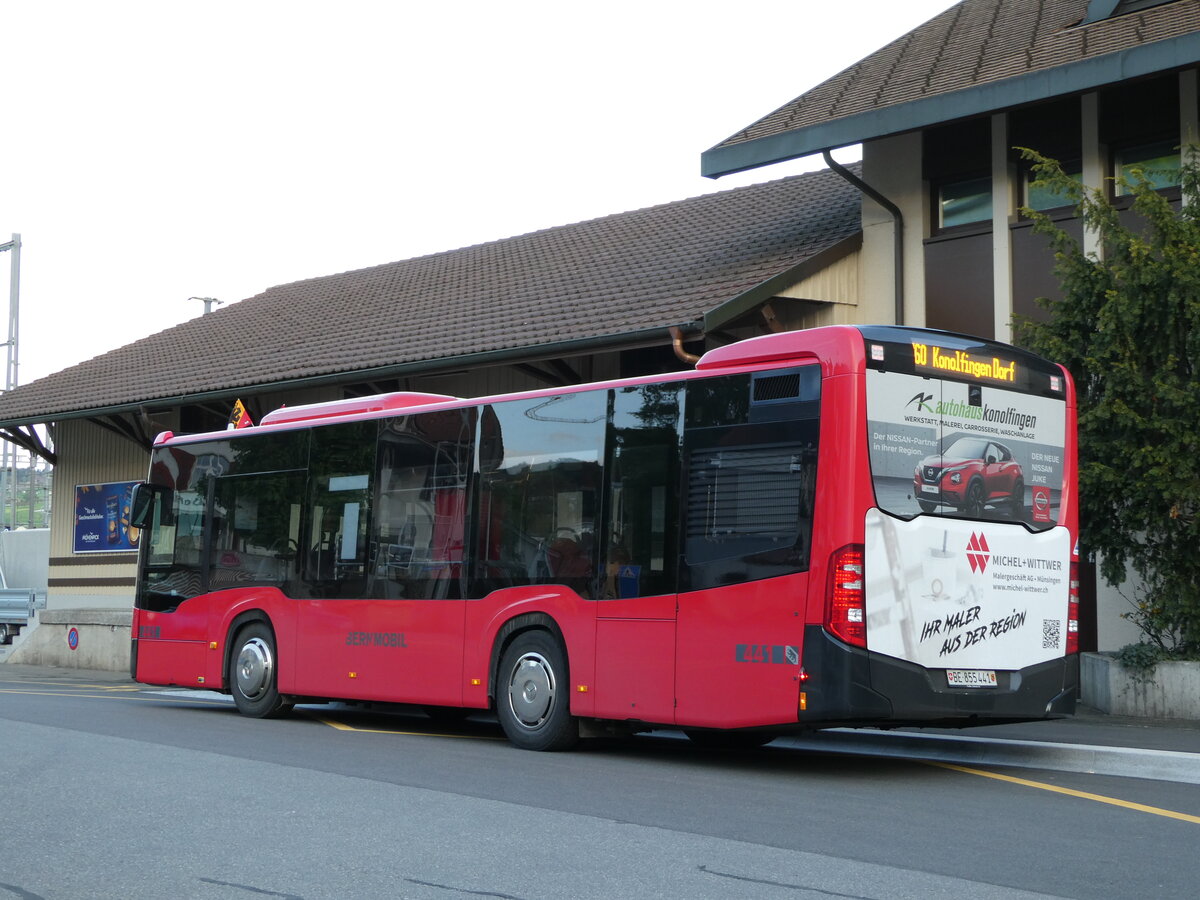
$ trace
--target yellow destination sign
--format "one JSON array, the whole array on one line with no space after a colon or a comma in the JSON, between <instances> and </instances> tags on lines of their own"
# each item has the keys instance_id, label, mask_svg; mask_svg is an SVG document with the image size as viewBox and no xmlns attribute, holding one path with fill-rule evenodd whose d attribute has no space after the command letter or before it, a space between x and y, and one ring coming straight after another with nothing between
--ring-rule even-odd
<instances>
[{"instance_id":1,"label":"yellow destination sign","mask_svg":"<svg viewBox=\"0 0 1200 900\"><path fill-rule=\"evenodd\" d=\"M964 375L979 379L1008 382L1015 382L1016 372L1016 362L1003 360L997 357L985 358L976 357L963 350L948 351L938 346L911 341L913 350L915 366L960 375Z\"/></svg>"}]
</instances>

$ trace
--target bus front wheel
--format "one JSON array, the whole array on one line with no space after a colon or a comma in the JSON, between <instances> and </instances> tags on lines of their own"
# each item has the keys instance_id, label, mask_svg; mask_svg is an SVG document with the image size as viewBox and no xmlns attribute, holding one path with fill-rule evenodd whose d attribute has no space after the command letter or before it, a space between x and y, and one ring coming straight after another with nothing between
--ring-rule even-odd
<instances>
[{"instance_id":1,"label":"bus front wheel","mask_svg":"<svg viewBox=\"0 0 1200 900\"><path fill-rule=\"evenodd\" d=\"M293 704L287 702L277 689L277 661L273 631L264 623L252 622L241 629L237 634L230 660L229 687L238 711L243 715L256 718L267 718L284 714L291 710Z\"/></svg>"},{"instance_id":2,"label":"bus front wheel","mask_svg":"<svg viewBox=\"0 0 1200 900\"><path fill-rule=\"evenodd\" d=\"M497 697L497 716L508 739L518 747L531 750L551 751L568 749L578 741L578 724L569 711L570 696L567 687L568 672L565 651L552 635L544 631L530 631L519 634L505 652L500 663Z\"/></svg>"}]
</instances>

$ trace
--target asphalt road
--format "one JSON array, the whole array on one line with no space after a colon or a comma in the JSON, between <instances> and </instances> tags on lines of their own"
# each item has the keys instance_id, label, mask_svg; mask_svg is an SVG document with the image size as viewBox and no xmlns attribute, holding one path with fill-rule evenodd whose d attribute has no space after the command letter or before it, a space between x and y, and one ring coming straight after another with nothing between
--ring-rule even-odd
<instances>
[{"instance_id":1,"label":"asphalt road","mask_svg":"<svg viewBox=\"0 0 1200 900\"><path fill-rule=\"evenodd\" d=\"M1200 785L1169 780L855 755L853 745L836 753L785 742L749 753L706 752L671 734L589 744L565 755L516 751L486 719L440 729L420 714L373 714L311 706L283 721L240 718L224 698L56 674L53 678L9 677L0 665L0 771L5 772L0 839L0 898L350 898L828 898L1193 897L1200 879Z\"/></svg>"}]
</instances>

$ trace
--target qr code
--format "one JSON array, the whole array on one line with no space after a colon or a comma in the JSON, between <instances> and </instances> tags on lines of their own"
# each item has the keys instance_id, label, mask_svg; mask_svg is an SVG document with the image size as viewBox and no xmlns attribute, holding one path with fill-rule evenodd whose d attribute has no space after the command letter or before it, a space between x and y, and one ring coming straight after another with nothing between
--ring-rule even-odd
<instances>
[{"instance_id":1,"label":"qr code","mask_svg":"<svg viewBox=\"0 0 1200 900\"><path fill-rule=\"evenodd\" d=\"M1043 622L1043 649L1052 648L1056 648L1060 646L1060 621L1056 619L1045 619Z\"/></svg>"}]
</instances>

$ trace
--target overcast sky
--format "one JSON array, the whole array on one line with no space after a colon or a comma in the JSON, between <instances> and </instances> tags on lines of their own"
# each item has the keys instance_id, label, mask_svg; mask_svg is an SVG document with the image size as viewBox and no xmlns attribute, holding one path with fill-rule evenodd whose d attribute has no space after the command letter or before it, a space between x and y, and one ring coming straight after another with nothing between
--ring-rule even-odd
<instances>
[{"instance_id":1,"label":"overcast sky","mask_svg":"<svg viewBox=\"0 0 1200 900\"><path fill-rule=\"evenodd\" d=\"M942 11L954 0L808 0L541 2L255 2L39 2L0 0L0 244L22 234L19 383L28 382L201 314L199 295L233 303L278 284L423 255L824 167L819 156L713 181L698 175L701 152ZM0 253L0 311L7 296L9 253ZM857 148L837 153L842 162L858 158Z\"/></svg>"}]
</instances>

